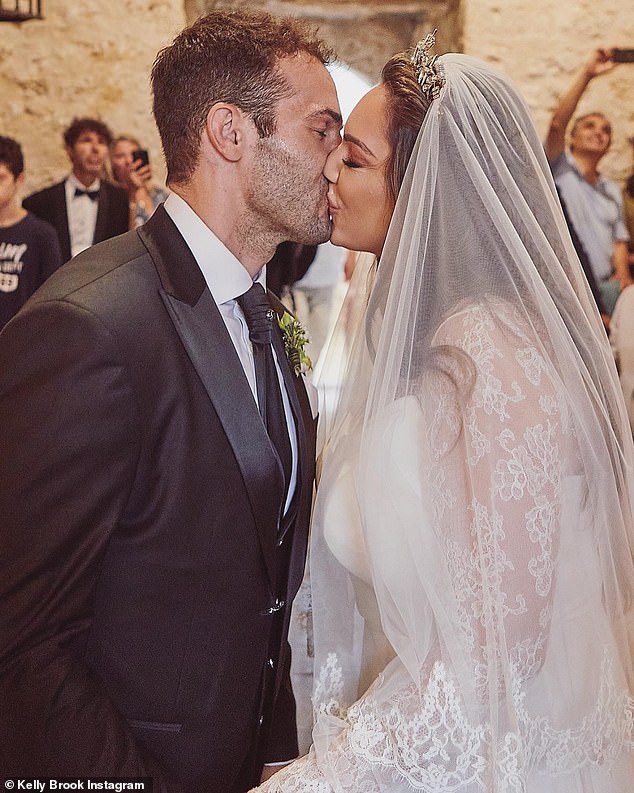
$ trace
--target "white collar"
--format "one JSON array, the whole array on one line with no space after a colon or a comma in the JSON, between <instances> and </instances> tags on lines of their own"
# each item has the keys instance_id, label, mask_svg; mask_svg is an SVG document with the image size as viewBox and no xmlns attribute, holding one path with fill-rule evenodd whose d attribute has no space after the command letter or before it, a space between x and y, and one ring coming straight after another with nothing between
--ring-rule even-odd
<instances>
[{"instance_id":1,"label":"white collar","mask_svg":"<svg viewBox=\"0 0 634 793\"><path fill-rule=\"evenodd\" d=\"M568 162L580 179L592 187L604 186L605 182L605 178L599 171L597 180L593 183L588 181L581 170L572 152L566 150L565 154Z\"/></svg>"},{"instance_id":2,"label":"white collar","mask_svg":"<svg viewBox=\"0 0 634 793\"><path fill-rule=\"evenodd\" d=\"M237 298L249 289L254 281L261 283L266 289L265 276L265 266L261 269L256 279L253 280L246 269L196 213L185 200L172 191L164 203L165 210L173 221L193 254L215 301L218 305Z\"/></svg>"},{"instance_id":3,"label":"white collar","mask_svg":"<svg viewBox=\"0 0 634 793\"><path fill-rule=\"evenodd\" d=\"M67 182L74 188L79 189L83 191L88 191L92 192L100 189L101 182L99 178L95 179L95 181L88 187L87 187L77 179L77 177L71 172L67 178Z\"/></svg>"}]
</instances>

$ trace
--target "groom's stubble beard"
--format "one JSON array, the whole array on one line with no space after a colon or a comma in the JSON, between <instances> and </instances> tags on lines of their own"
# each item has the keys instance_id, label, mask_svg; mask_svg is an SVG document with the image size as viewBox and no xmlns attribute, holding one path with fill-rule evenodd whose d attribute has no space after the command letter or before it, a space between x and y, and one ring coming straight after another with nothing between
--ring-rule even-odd
<instances>
[{"instance_id":1,"label":"groom's stubble beard","mask_svg":"<svg viewBox=\"0 0 634 793\"><path fill-rule=\"evenodd\" d=\"M268 225L280 233L280 241L287 240L307 245L317 245L330 239L331 228L327 205L327 194L328 184L322 173L308 155L290 149L285 141L274 134L258 141L256 159L248 194L250 208Z\"/></svg>"}]
</instances>

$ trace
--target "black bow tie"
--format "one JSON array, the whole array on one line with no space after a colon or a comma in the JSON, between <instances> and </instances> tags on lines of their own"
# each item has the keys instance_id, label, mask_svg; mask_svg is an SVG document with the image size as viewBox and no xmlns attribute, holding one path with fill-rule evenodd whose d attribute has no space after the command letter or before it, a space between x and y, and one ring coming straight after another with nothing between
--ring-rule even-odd
<instances>
[{"instance_id":1,"label":"black bow tie","mask_svg":"<svg viewBox=\"0 0 634 793\"><path fill-rule=\"evenodd\" d=\"M99 195L99 190L89 191L80 189L79 187L75 189L74 197L86 195L93 201L97 200Z\"/></svg>"}]
</instances>

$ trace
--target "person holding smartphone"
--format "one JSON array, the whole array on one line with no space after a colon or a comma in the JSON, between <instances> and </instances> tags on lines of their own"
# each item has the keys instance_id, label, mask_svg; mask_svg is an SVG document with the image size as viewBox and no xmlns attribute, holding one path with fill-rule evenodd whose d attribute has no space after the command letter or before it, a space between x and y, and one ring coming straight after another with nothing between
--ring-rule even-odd
<instances>
[{"instance_id":1,"label":"person holding smartphone","mask_svg":"<svg viewBox=\"0 0 634 793\"><path fill-rule=\"evenodd\" d=\"M623 218L623 202L620 187L600 172L598 166L610 146L612 132L610 122L602 112L594 111L575 118L569 136L569 147L566 151L566 133L579 102L590 82L598 76L611 71L618 62L617 57L628 50L597 49L584 66L568 90L560 98L552 117L544 148L560 194L566 205L570 221L588 257L591 268L600 290L606 314L611 315L620 292L633 282L628 263L627 244L629 237Z\"/></svg>"},{"instance_id":2,"label":"person holding smartphone","mask_svg":"<svg viewBox=\"0 0 634 793\"><path fill-rule=\"evenodd\" d=\"M142 148L139 142L136 138L126 135L120 135L112 143L110 149L110 158L113 180L115 184L126 189L129 197L130 213L130 228L138 227L146 222L159 204L167 198L168 192L153 181L152 169L149 160L148 150Z\"/></svg>"}]
</instances>

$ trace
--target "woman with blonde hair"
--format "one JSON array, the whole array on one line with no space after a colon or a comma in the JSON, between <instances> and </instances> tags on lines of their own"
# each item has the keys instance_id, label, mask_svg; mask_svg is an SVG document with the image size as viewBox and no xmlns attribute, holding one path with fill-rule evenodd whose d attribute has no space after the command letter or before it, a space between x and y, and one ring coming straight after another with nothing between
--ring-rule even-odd
<instances>
[{"instance_id":1,"label":"woman with blonde hair","mask_svg":"<svg viewBox=\"0 0 634 793\"><path fill-rule=\"evenodd\" d=\"M138 152L145 152L136 138L128 135L120 135L111 142L110 149L110 158L113 180L116 185L125 188L128 192L130 207L130 228L134 228L146 222L159 204L167 198L168 191L153 182L151 163L134 155Z\"/></svg>"}]
</instances>

